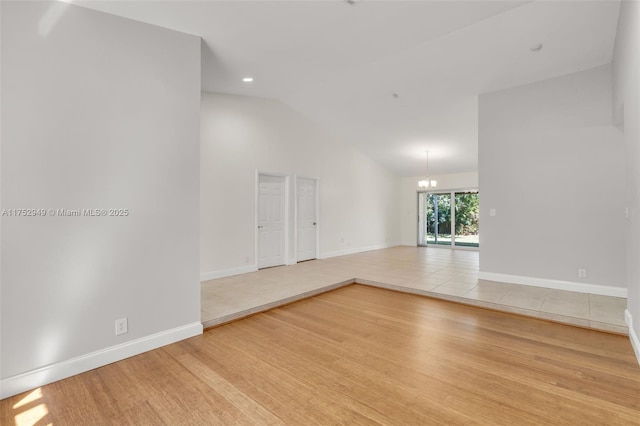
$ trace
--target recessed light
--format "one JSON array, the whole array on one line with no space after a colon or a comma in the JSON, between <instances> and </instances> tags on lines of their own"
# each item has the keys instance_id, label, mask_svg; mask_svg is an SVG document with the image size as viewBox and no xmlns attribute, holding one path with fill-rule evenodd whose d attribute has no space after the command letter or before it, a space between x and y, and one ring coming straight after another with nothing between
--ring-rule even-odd
<instances>
[{"instance_id":1,"label":"recessed light","mask_svg":"<svg viewBox=\"0 0 640 426\"><path fill-rule=\"evenodd\" d=\"M543 45L544 44L539 43L539 44L534 45L530 47L530 51L533 52L538 52L542 49Z\"/></svg>"},{"instance_id":2,"label":"recessed light","mask_svg":"<svg viewBox=\"0 0 640 426\"><path fill-rule=\"evenodd\" d=\"M392 97L395 99L398 99L399 97L400 96L396 93L392 93Z\"/></svg>"},{"instance_id":3,"label":"recessed light","mask_svg":"<svg viewBox=\"0 0 640 426\"><path fill-rule=\"evenodd\" d=\"M253 77L245 77L241 80L244 82L253 82L254 78L253 80Z\"/></svg>"}]
</instances>

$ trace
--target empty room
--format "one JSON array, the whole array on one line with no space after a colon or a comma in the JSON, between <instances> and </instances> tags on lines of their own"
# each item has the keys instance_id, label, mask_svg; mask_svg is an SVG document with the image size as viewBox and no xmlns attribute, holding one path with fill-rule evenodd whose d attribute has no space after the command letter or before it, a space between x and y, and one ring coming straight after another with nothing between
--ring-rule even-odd
<instances>
[{"instance_id":1,"label":"empty room","mask_svg":"<svg viewBox=\"0 0 640 426\"><path fill-rule=\"evenodd\" d=\"M2 1L0 12L0 424L5 425L228 425L317 425L565 424L640 425L640 2L636 0L414 1L369 0L249 1Z\"/></svg>"}]
</instances>

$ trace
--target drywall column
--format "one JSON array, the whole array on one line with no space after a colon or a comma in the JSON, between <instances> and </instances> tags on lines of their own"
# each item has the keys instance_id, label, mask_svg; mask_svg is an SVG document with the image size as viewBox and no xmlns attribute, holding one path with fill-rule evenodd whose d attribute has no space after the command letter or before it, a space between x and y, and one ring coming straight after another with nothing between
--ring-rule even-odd
<instances>
[{"instance_id":1,"label":"drywall column","mask_svg":"<svg viewBox=\"0 0 640 426\"><path fill-rule=\"evenodd\" d=\"M626 273L624 225L624 174L625 154L621 134L611 123L611 67L606 65L592 69L511 89L481 95L479 99L479 183L482 190L480 219L481 227L480 277L618 296L626 295ZM578 268L587 270L587 278L578 278ZM489 216L490 209L495 209L496 216Z\"/></svg>"},{"instance_id":2,"label":"drywall column","mask_svg":"<svg viewBox=\"0 0 640 426\"><path fill-rule=\"evenodd\" d=\"M1 325L2 397L202 332L199 320L199 158L200 38L59 2L2 2L2 115L1 202L2 206ZM128 334L114 335L115 319L128 317Z\"/></svg>"},{"instance_id":3,"label":"drywall column","mask_svg":"<svg viewBox=\"0 0 640 426\"><path fill-rule=\"evenodd\" d=\"M630 328L630 335L638 360L640 361L640 231L640 66L640 3L636 1L622 1L620 7L620 11L613 58L613 108L614 122L623 134L626 157L626 206L628 217L625 223L628 299L626 319Z\"/></svg>"}]
</instances>

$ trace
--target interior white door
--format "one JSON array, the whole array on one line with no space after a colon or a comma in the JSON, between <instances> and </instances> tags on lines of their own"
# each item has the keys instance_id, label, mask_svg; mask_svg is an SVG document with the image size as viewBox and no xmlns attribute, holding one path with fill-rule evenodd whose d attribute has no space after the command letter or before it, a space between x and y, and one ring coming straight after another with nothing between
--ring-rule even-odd
<instances>
[{"instance_id":1,"label":"interior white door","mask_svg":"<svg viewBox=\"0 0 640 426\"><path fill-rule=\"evenodd\" d=\"M297 221L297 261L303 261L317 258L316 248L317 234L317 217L316 200L317 182L315 179L301 178L297 178L296 183Z\"/></svg>"},{"instance_id":2,"label":"interior white door","mask_svg":"<svg viewBox=\"0 0 640 426\"><path fill-rule=\"evenodd\" d=\"M259 175L258 214L258 268L263 268L281 265L285 264L285 178L280 176L261 175Z\"/></svg>"}]
</instances>

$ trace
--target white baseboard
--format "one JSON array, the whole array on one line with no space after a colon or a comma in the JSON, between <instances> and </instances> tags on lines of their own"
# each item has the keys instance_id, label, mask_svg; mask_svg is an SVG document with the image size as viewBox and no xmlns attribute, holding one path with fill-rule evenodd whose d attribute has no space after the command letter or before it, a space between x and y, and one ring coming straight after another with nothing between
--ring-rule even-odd
<instances>
[{"instance_id":1,"label":"white baseboard","mask_svg":"<svg viewBox=\"0 0 640 426\"><path fill-rule=\"evenodd\" d=\"M256 264L239 267L226 269L209 272L201 273L200 278L200 282L237 275L258 271L258 268Z\"/></svg>"},{"instance_id":2,"label":"white baseboard","mask_svg":"<svg viewBox=\"0 0 640 426\"><path fill-rule=\"evenodd\" d=\"M408 246L417 247L418 245L416 241L406 241L399 244L403 246Z\"/></svg>"},{"instance_id":3,"label":"white baseboard","mask_svg":"<svg viewBox=\"0 0 640 426\"><path fill-rule=\"evenodd\" d=\"M190 324L150 335L91 353L29 371L21 374L0 380L0 400L11 396L75 375L136 355L191 337L202 334L204 328L200 322L195 322Z\"/></svg>"},{"instance_id":4,"label":"white baseboard","mask_svg":"<svg viewBox=\"0 0 640 426\"><path fill-rule=\"evenodd\" d=\"M556 289L584 293L626 298L627 296L627 289L623 287L614 287L591 284L565 281L547 279L531 277L485 272L480 271L478 275L479 279L509 283Z\"/></svg>"},{"instance_id":5,"label":"white baseboard","mask_svg":"<svg viewBox=\"0 0 640 426\"><path fill-rule=\"evenodd\" d=\"M323 253L320 254L319 259L324 259L341 256L354 254L393 247L403 245L399 243L387 243L383 244L365 247L353 248L331 252Z\"/></svg>"},{"instance_id":6,"label":"white baseboard","mask_svg":"<svg viewBox=\"0 0 640 426\"><path fill-rule=\"evenodd\" d=\"M627 309L625 312L625 321L628 327L628 332L631 344L634 351L639 364L640 364L640 340L633 326L633 322L631 313Z\"/></svg>"}]
</instances>

